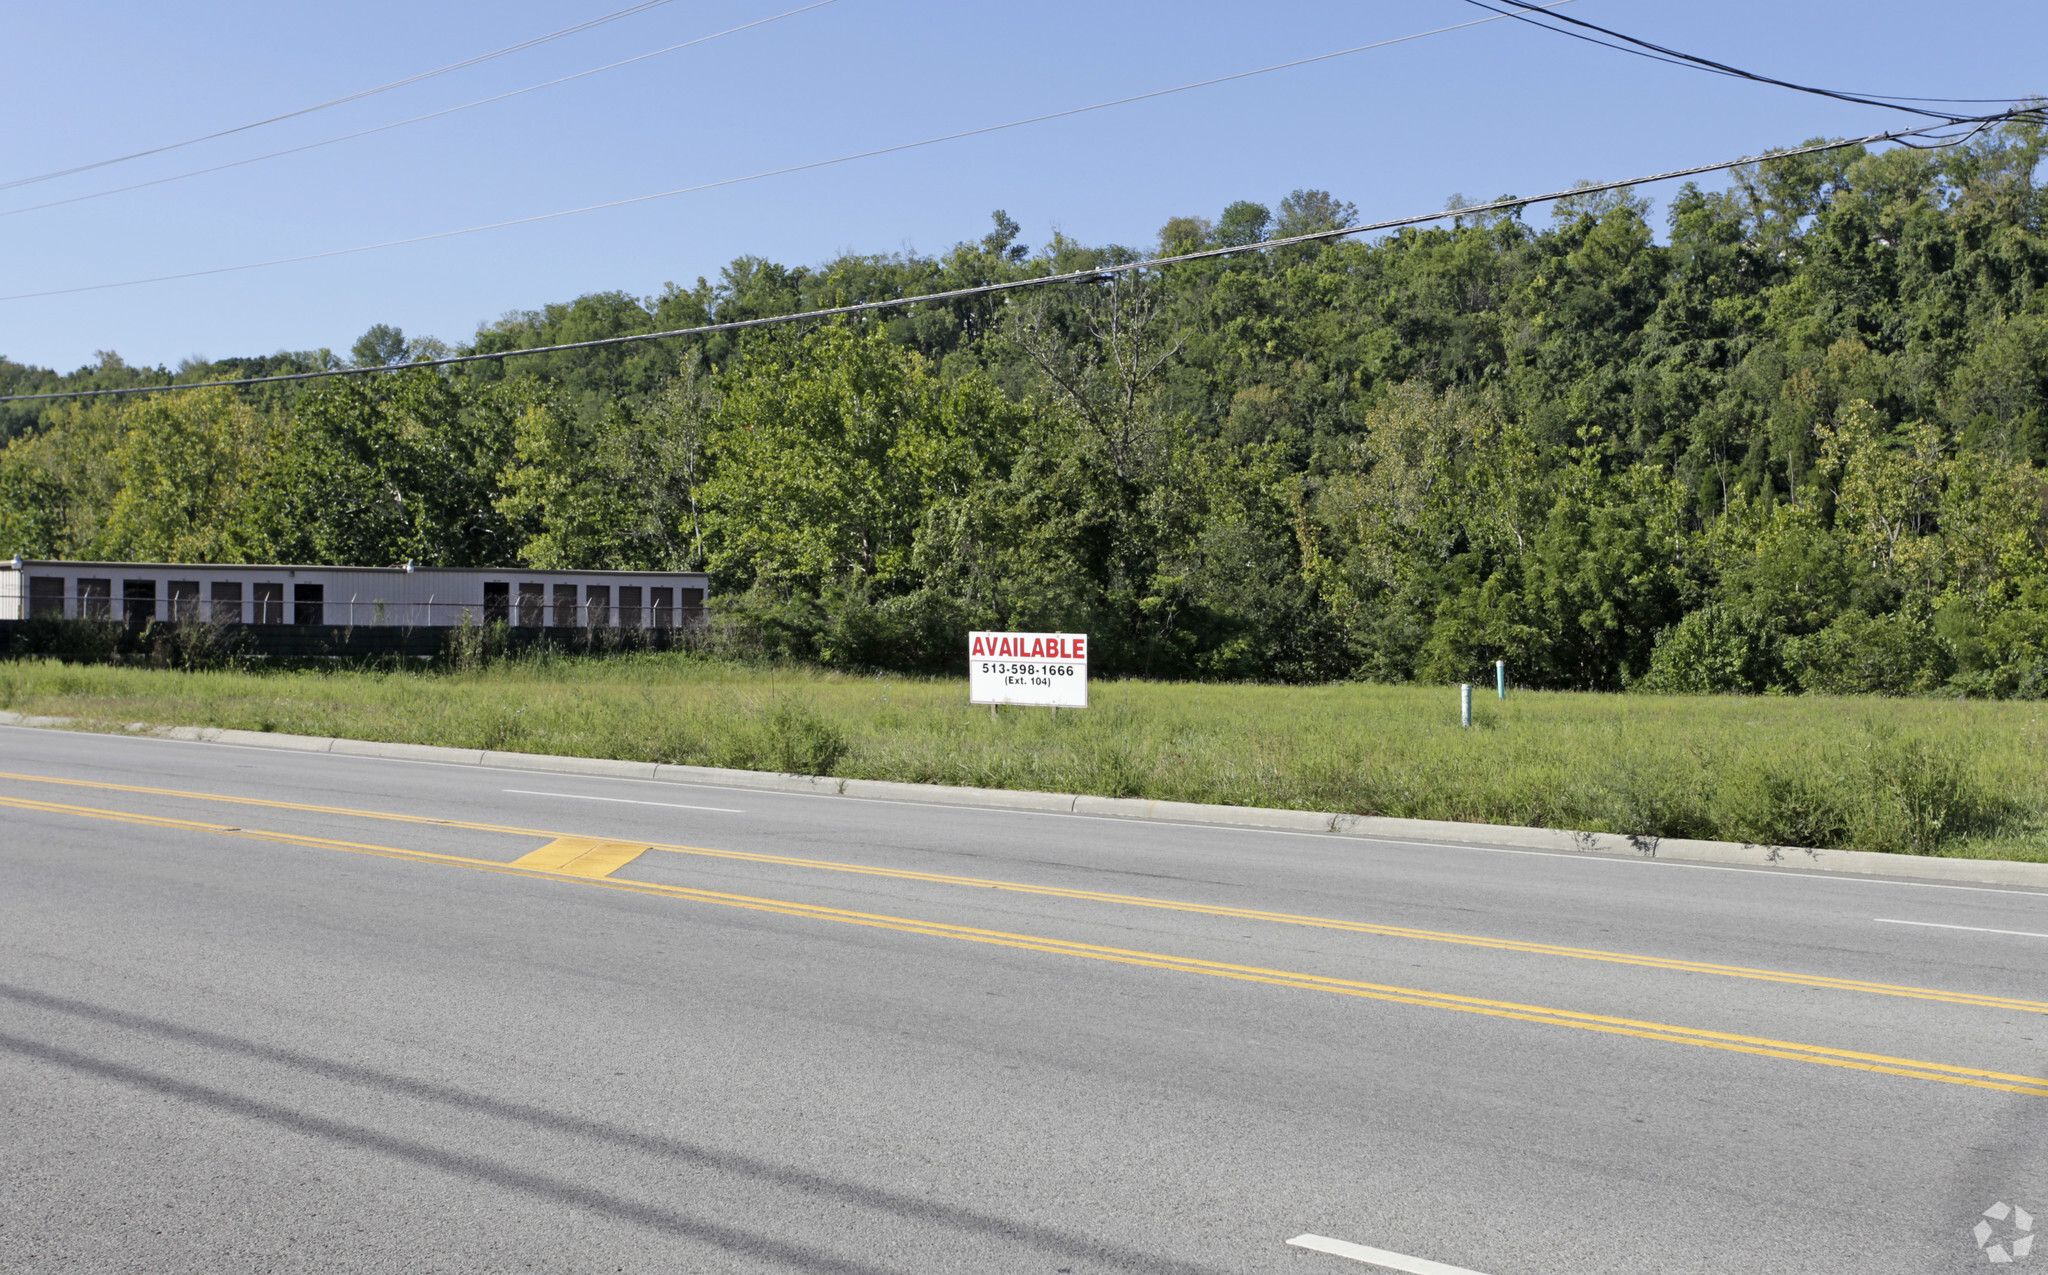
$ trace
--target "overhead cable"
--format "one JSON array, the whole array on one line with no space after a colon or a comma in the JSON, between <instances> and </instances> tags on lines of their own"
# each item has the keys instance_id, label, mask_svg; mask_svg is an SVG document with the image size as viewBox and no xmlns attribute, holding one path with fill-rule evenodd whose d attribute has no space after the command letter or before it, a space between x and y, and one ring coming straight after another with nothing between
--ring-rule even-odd
<instances>
[{"instance_id":1,"label":"overhead cable","mask_svg":"<svg viewBox=\"0 0 2048 1275\"><path fill-rule=\"evenodd\" d=\"M984 285L685 328L484 353L474 353L385 365L190 383L1 396L0 403L104 397L196 389L277 384L488 362L515 357L592 349L699 336L863 314L882 310L1066 284L1113 280L1124 275L1176 265L1420 225L1443 220L1519 210L1528 205L1689 177L1768 161L1886 142L1906 142L1931 129L1889 132L1797 147L1601 183L1590 183L1535 196L1511 197L1414 215L1265 240L1250 244L1220 247ZM1976 121L1985 127L2016 114L2009 112Z\"/></svg>"},{"instance_id":2,"label":"overhead cable","mask_svg":"<svg viewBox=\"0 0 2048 1275\"><path fill-rule=\"evenodd\" d=\"M830 158L641 195L450 230L282 258L149 277L0 296L0 303L161 283L313 261L503 229L648 202L858 161L1079 115L1309 65L1501 20L1508 15L1497 15L1273 65L1034 116ZM1549 0L1552 5L1566 4L1572 0Z\"/></svg>"},{"instance_id":3,"label":"overhead cable","mask_svg":"<svg viewBox=\"0 0 2048 1275\"><path fill-rule=\"evenodd\" d=\"M1618 44L1555 26L1533 15L1545 8L1525 0L1498 0L1512 9L1501 9L1486 0L1466 0L1476 7L1515 18L1548 31L1633 55L1838 100L1899 110L1951 123L1962 123L1969 117L1927 109L1903 103L1966 105L2016 101L2021 99L1954 99L1859 93L1807 85L1762 74L1658 44L1567 15L1544 12L1541 16L1626 42Z\"/></svg>"},{"instance_id":4,"label":"overhead cable","mask_svg":"<svg viewBox=\"0 0 2048 1275\"><path fill-rule=\"evenodd\" d=\"M591 69L386 124L264 154L119 187L12 209L0 210L0 218L67 205L161 185L313 150L465 111L689 48L830 5L838 0L817 0L810 4Z\"/></svg>"},{"instance_id":5,"label":"overhead cable","mask_svg":"<svg viewBox=\"0 0 2048 1275\"><path fill-rule=\"evenodd\" d=\"M672 0L646 0L565 28L422 73L245 124L119 156L25 178L0 181L0 189L10 189L103 168L237 134L342 105L458 71L623 19L672 2Z\"/></svg>"}]
</instances>

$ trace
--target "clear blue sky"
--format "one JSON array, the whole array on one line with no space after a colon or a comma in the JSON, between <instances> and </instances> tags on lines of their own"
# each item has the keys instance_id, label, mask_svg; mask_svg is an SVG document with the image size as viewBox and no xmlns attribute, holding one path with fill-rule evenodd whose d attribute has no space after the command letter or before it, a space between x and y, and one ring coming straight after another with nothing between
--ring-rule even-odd
<instances>
[{"instance_id":1,"label":"clear blue sky","mask_svg":"<svg viewBox=\"0 0 2048 1275\"><path fill-rule=\"evenodd\" d=\"M1657 65L1502 21L1251 80L922 150L507 230L249 272L0 304L0 355L70 371L108 348L139 364L349 344L377 321L456 343L501 313L610 288L651 295L669 280L687 284L747 252L798 265L855 252L936 251L986 232L990 209L1007 208L1037 245L1057 229L1082 241L1149 245L1166 218L1323 186L1377 217L1437 209L1449 194L1527 193L1895 125L1903 116ZM664 190L1088 103L1486 16L1459 0L1124 5L1052 0L1021 7L908 0L839 0L823 9L561 87L353 142L62 208L0 217L0 295L95 284L347 247ZM627 0L429 4L250 3L10 5L0 182L36 175L243 123L447 64L623 7ZM1972 97L2047 91L2048 7L2035 0L1929 3L1730 0L1709 6L1575 0L1568 13L1778 76L1862 91ZM0 212L243 158L503 92L792 8L803 0L678 0L603 27L420 84L233 137L60 180L0 191Z\"/></svg>"}]
</instances>

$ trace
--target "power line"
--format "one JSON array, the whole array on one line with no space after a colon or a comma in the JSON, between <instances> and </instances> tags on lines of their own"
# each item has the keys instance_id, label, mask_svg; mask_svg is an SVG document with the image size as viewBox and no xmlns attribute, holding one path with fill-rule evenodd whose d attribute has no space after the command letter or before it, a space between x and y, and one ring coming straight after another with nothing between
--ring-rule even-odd
<instances>
[{"instance_id":1,"label":"power line","mask_svg":"<svg viewBox=\"0 0 2048 1275\"><path fill-rule=\"evenodd\" d=\"M1121 275L1175 265L1395 229L1455 218L1520 209L1527 205L1694 176L1772 160L1887 142L1905 142L1932 129L1889 132L1787 149L1525 197L1513 197L1420 214L1234 246L1216 248L985 285L686 328L494 352L459 355L367 368L340 369L193 383L1 396L0 403L120 396L155 392L286 383L486 362L522 356L627 345L856 315L881 310L1073 283L1112 280ZM2007 112L1973 121L1980 129L2023 112Z\"/></svg>"},{"instance_id":2,"label":"power line","mask_svg":"<svg viewBox=\"0 0 2048 1275\"><path fill-rule=\"evenodd\" d=\"M462 228L282 258L121 281L0 296L0 303L184 280L306 262L462 236L638 204L852 162L1079 115L1299 67L1501 20L1509 15L1501 14L1260 68L940 136L663 191ZM1549 0L1550 5L1562 5L1572 0Z\"/></svg>"},{"instance_id":3,"label":"power line","mask_svg":"<svg viewBox=\"0 0 2048 1275\"><path fill-rule=\"evenodd\" d=\"M114 165L221 138L324 110L448 74L601 26L672 2L672 0L644 0L636 4L571 26L445 66L295 110L185 140L43 174L0 182L0 190L38 183Z\"/></svg>"},{"instance_id":4,"label":"power line","mask_svg":"<svg viewBox=\"0 0 2048 1275\"><path fill-rule=\"evenodd\" d=\"M1823 88L1772 77L1634 37L1612 29L1562 14L1544 13L1545 17L1625 42L1618 44L1562 28L1538 19L1530 13L1498 8L1484 0L1466 1L1487 11L1513 17L1544 30L1649 59L1843 101L1904 111L1954 124L1965 122L1968 117L1948 112L1935 111L1901 103L1972 105L1996 101L2009 103L2021 99L1949 99L1861 93ZM1499 0L1519 10L1536 11L1542 8L1525 0Z\"/></svg>"},{"instance_id":5,"label":"power line","mask_svg":"<svg viewBox=\"0 0 2048 1275\"><path fill-rule=\"evenodd\" d=\"M264 154L151 180L34 205L0 211L1 218L63 206L170 183L308 151L446 116L558 85L670 53L775 22L832 4L838 0L818 0L814 3L598 67L390 123Z\"/></svg>"}]
</instances>

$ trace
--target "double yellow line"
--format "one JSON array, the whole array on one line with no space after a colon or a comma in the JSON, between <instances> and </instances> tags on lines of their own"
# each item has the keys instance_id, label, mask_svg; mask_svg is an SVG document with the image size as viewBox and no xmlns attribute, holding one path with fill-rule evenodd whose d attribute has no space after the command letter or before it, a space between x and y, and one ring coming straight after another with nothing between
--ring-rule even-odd
<instances>
[{"instance_id":1,"label":"double yellow line","mask_svg":"<svg viewBox=\"0 0 2048 1275\"><path fill-rule=\"evenodd\" d=\"M351 841L2 796L0 806L339 851L548 880L884 930L1494 1017L2048 1098L2046 1078L1549 1007L1094 944L724 892L635 881ZM75 781L47 781L284 808L551 837L547 832L408 816ZM1189 905L1184 909L1226 915L1309 921L1318 919ZM885 872L892 876L1019 888L1026 887L930 874ZM816 866L814 861L734 854L735 858ZM1126 897L1044 889L1033 892L1112 900ZM1973 998L1965 1003L2041 1007L2031 1002L2008 1002L2000 998ZM636 847L653 843L620 842L613 845ZM1138 900L1152 905L1172 906L1157 900Z\"/></svg>"},{"instance_id":2,"label":"double yellow line","mask_svg":"<svg viewBox=\"0 0 2048 1275\"><path fill-rule=\"evenodd\" d=\"M1178 912L1475 947L1526 954L1605 962L1653 969L1747 979L1827 990L1893 996L1966 1006L2048 1014L2048 1002L1636 954L1167 899L762 853L645 841L633 846L694 856ZM0 780L67 786L548 839L564 847L582 839L555 831L398 813L34 775L0 772ZM549 858L538 851L527 857L528 866L544 866Z\"/></svg>"}]
</instances>

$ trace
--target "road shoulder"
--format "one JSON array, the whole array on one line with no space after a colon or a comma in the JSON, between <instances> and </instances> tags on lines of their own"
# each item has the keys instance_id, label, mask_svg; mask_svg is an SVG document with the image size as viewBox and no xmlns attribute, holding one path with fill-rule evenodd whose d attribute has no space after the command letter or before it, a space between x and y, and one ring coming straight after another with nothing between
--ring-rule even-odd
<instances>
[{"instance_id":1,"label":"road shoulder","mask_svg":"<svg viewBox=\"0 0 2048 1275\"><path fill-rule=\"evenodd\" d=\"M204 727L157 727L134 722L127 732L165 739L305 752L838 797L1205 825L1222 825L1373 840L1451 844L1564 854L1842 874L1932 882L2048 889L2048 864L2003 860L1942 858L1335 813L831 777L295 735ZM29 716L0 710L0 726L74 730L81 725L71 718Z\"/></svg>"}]
</instances>

